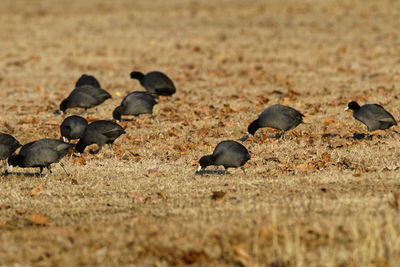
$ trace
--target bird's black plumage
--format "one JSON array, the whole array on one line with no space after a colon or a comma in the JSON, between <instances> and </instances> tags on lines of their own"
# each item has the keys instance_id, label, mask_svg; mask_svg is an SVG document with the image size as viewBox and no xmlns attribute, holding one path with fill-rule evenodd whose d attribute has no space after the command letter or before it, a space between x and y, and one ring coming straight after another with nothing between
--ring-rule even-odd
<instances>
[{"instance_id":1,"label":"bird's black plumage","mask_svg":"<svg viewBox=\"0 0 400 267\"><path fill-rule=\"evenodd\" d=\"M8 173L7 166L7 158L9 158L21 145L14 137L8 134L2 133L0 133L0 158L3 162L4 168L4 173L6 174Z\"/></svg>"},{"instance_id":2,"label":"bird's black plumage","mask_svg":"<svg viewBox=\"0 0 400 267\"><path fill-rule=\"evenodd\" d=\"M80 153L84 151L87 146L94 144L98 144L98 149L95 151L89 151L94 154L98 153L105 144L109 144L111 148L115 140L121 135L125 133L125 130L118 124L114 122L105 120L99 120L93 122L88 125L82 138L78 142L76 146L76 151Z\"/></svg>"},{"instance_id":3,"label":"bird's black plumage","mask_svg":"<svg viewBox=\"0 0 400 267\"><path fill-rule=\"evenodd\" d=\"M60 105L60 110L64 112L69 108L80 107L85 109L94 107L101 104L112 96L108 92L103 89L90 85L84 85L75 88L66 99L63 100Z\"/></svg>"},{"instance_id":4,"label":"bird's black plumage","mask_svg":"<svg viewBox=\"0 0 400 267\"><path fill-rule=\"evenodd\" d=\"M90 85L99 88L101 88L101 86L99 82L95 77L91 75L83 74L77 81L75 85L75 87L79 87L85 85Z\"/></svg>"},{"instance_id":5,"label":"bird's black plumage","mask_svg":"<svg viewBox=\"0 0 400 267\"><path fill-rule=\"evenodd\" d=\"M145 75L140 72L135 71L130 74L130 78L139 80L142 86L151 94L158 96L169 96L173 95L176 91L175 86L172 81L167 75L163 73L158 71L154 71L150 72Z\"/></svg>"},{"instance_id":6,"label":"bird's black plumage","mask_svg":"<svg viewBox=\"0 0 400 267\"><path fill-rule=\"evenodd\" d=\"M388 129L393 126L397 125L397 123L393 116L380 105L376 104L367 104L360 106L357 102L353 101L348 104L347 110L348 109L352 110L354 118L360 121L368 127L368 133L379 129L382 130Z\"/></svg>"},{"instance_id":7,"label":"bird's black plumage","mask_svg":"<svg viewBox=\"0 0 400 267\"><path fill-rule=\"evenodd\" d=\"M113 111L113 118L117 120L121 120L121 115L134 115L136 116L142 114L152 114L153 106L157 103L152 95L145 92L132 92L125 97L122 101L120 105Z\"/></svg>"},{"instance_id":8,"label":"bird's black plumage","mask_svg":"<svg viewBox=\"0 0 400 267\"><path fill-rule=\"evenodd\" d=\"M42 139L26 144L22 147L17 155L13 155L9 157L8 162L10 165L17 166L24 168L29 167L36 167L40 168L40 173L42 173L43 168L47 168L51 173L50 166L53 163L58 163L74 146L74 144L66 143L60 140L54 139ZM66 173L69 174L65 169L62 163L60 163Z\"/></svg>"},{"instance_id":9,"label":"bird's black plumage","mask_svg":"<svg viewBox=\"0 0 400 267\"><path fill-rule=\"evenodd\" d=\"M303 122L304 115L295 109L290 107L278 104L275 104L265 109L259 116L259 117L248 126L248 134L253 135L259 128L268 127L281 130L283 135L284 132L294 128Z\"/></svg>"},{"instance_id":10,"label":"bird's black plumage","mask_svg":"<svg viewBox=\"0 0 400 267\"><path fill-rule=\"evenodd\" d=\"M250 159L250 155L247 149L241 144L235 141L231 140L226 140L219 143L214 150L213 154L204 156L199 160L199 171L204 168L211 165L222 165L225 169L232 168L241 167Z\"/></svg>"},{"instance_id":11,"label":"bird's black plumage","mask_svg":"<svg viewBox=\"0 0 400 267\"><path fill-rule=\"evenodd\" d=\"M64 138L68 139L69 141L73 139L78 139L82 137L85 131L88 124L87 120L80 116L73 115L66 118L62 123L60 127L61 135Z\"/></svg>"}]
</instances>

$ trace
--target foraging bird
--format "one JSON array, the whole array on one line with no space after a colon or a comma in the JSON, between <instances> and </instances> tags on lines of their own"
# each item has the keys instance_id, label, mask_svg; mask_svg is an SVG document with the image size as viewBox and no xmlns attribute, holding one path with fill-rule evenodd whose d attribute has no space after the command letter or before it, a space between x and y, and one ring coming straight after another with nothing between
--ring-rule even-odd
<instances>
[{"instance_id":1,"label":"foraging bird","mask_svg":"<svg viewBox=\"0 0 400 267\"><path fill-rule=\"evenodd\" d=\"M7 175L8 173L7 162L7 158L9 158L21 145L14 137L8 134L2 133L0 133L0 160L3 161L4 170L4 174Z\"/></svg>"},{"instance_id":2,"label":"foraging bird","mask_svg":"<svg viewBox=\"0 0 400 267\"><path fill-rule=\"evenodd\" d=\"M213 154L204 156L199 160L199 164L198 171L211 165L223 165L225 169L225 174L228 168L233 168L240 167L245 173L243 166L250 158L250 155L247 149L241 144L235 141L230 140L226 140L219 143L214 150Z\"/></svg>"},{"instance_id":3,"label":"foraging bird","mask_svg":"<svg viewBox=\"0 0 400 267\"><path fill-rule=\"evenodd\" d=\"M91 75L83 74L77 81L75 85L75 87L79 87L85 85L90 85L99 88L101 88L101 86L97 79L93 76Z\"/></svg>"},{"instance_id":4,"label":"foraging bird","mask_svg":"<svg viewBox=\"0 0 400 267\"><path fill-rule=\"evenodd\" d=\"M303 122L304 115L298 111L293 108L279 104L275 104L265 109L259 116L259 117L248 126L248 134L253 135L259 128L268 127L276 129L281 130L281 136L282 138L285 132L294 128Z\"/></svg>"},{"instance_id":5,"label":"foraging bird","mask_svg":"<svg viewBox=\"0 0 400 267\"><path fill-rule=\"evenodd\" d=\"M348 104L345 110L349 109L353 111L354 118L360 121L367 126L368 132L369 133L378 129L383 130L388 129L393 126L397 125L397 123L393 116L380 105L376 104L367 104L360 106L357 102L353 101Z\"/></svg>"},{"instance_id":6,"label":"foraging bird","mask_svg":"<svg viewBox=\"0 0 400 267\"><path fill-rule=\"evenodd\" d=\"M64 112L69 108L79 107L87 109L99 105L112 96L109 93L103 89L89 85L84 85L75 88L66 99L63 100L60 105L60 110Z\"/></svg>"},{"instance_id":7,"label":"foraging bird","mask_svg":"<svg viewBox=\"0 0 400 267\"><path fill-rule=\"evenodd\" d=\"M90 150L90 153L97 154L105 144L109 144L111 150L112 149L112 145L117 138L121 135L125 133L125 131L121 126L114 122L105 120L100 120L92 122L88 125L82 138L81 137L76 146L76 151L80 153L84 151L86 147L92 144L97 144L98 148L96 151Z\"/></svg>"},{"instance_id":8,"label":"foraging bird","mask_svg":"<svg viewBox=\"0 0 400 267\"><path fill-rule=\"evenodd\" d=\"M134 115L136 116L142 114L152 114L153 106L157 103L152 95L145 92L132 92L125 97L122 101L120 106L116 107L113 113L113 118L116 120L121 120L121 115Z\"/></svg>"},{"instance_id":9,"label":"foraging bird","mask_svg":"<svg viewBox=\"0 0 400 267\"><path fill-rule=\"evenodd\" d=\"M151 94L158 96L170 96L172 95L177 91L172 81L168 76L161 72L155 71L150 72L145 75L140 72L135 71L131 72L130 76L132 79L136 79L140 81L141 85Z\"/></svg>"},{"instance_id":10,"label":"foraging bird","mask_svg":"<svg viewBox=\"0 0 400 267\"><path fill-rule=\"evenodd\" d=\"M66 118L65 118L60 127L61 135L66 142L66 138L69 142L73 139L78 139L82 137L85 131L88 124L87 120L80 116L73 115Z\"/></svg>"},{"instance_id":11,"label":"foraging bird","mask_svg":"<svg viewBox=\"0 0 400 267\"><path fill-rule=\"evenodd\" d=\"M22 147L17 155L13 155L9 157L8 162L11 166L18 166L23 168L30 167L36 167L40 168L40 175L42 174L43 168L47 168L50 174L52 172L50 166L53 163L59 163L66 173L68 175L70 175L63 165L60 161L75 145L74 144L66 143L60 140L54 139L42 139L26 144Z\"/></svg>"}]
</instances>

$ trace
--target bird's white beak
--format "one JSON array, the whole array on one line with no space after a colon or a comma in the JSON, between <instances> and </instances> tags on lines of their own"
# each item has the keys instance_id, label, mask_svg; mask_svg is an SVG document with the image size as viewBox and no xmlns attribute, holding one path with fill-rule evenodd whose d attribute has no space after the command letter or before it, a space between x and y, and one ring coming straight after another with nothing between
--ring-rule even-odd
<instances>
[{"instance_id":1,"label":"bird's white beak","mask_svg":"<svg viewBox=\"0 0 400 267\"><path fill-rule=\"evenodd\" d=\"M9 171L11 172L13 170L14 166L13 165L9 165L8 168Z\"/></svg>"},{"instance_id":2,"label":"bird's white beak","mask_svg":"<svg viewBox=\"0 0 400 267\"><path fill-rule=\"evenodd\" d=\"M66 142L67 142L67 137L66 139L63 135L63 141Z\"/></svg>"},{"instance_id":3,"label":"bird's white beak","mask_svg":"<svg viewBox=\"0 0 400 267\"><path fill-rule=\"evenodd\" d=\"M202 168L200 164L199 163L197 171L201 171Z\"/></svg>"},{"instance_id":4,"label":"bird's white beak","mask_svg":"<svg viewBox=\"0 0 400 267\"><path fill-rule=\"evenodd\" d=\"M346 111L350 109L347 107L343 110Z\"/></svg>"}]
</instances>

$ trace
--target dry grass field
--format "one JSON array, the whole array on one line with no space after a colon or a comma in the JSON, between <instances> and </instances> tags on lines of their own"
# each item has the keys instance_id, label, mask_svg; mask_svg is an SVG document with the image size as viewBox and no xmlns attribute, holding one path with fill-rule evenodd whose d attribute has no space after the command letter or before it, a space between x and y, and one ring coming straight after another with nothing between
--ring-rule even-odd
<instances>
[{"instance_id":1,"label":"dry grass field","mask_svg":"<svg viewBox=\"0 0 400 267\"><path fill-rule=\"evenodd\" d=\"M114 154L106 147L98 154L67 155L62 161L73 176L67 177L59 165L54 165L53 175L41 178L32 174L38 169L14 169L11 175L0 177L0 266L66 266L89 265L112 266L167 266L174 265L221 266L400 266L400 130L393 126L394 135L381 131L371 139L354 139L353 133L366 133L366 127L343 110L349 101L381 104L399 120L400 116L400 2L393 0L371 1L295 0L169 1L101 1L1 0L0 8L0 131L12 134L23 144L43 137L60 138L59 126L65 116L53 114L61 101L69 94L79 76L84 73L95 75L114 98L82 115L92 119L112 119L112 111L129 91L142 90L138 81L129 79L129 72L159 70L169 74L178 89L172 100L164 96L154 108L154 117L145 115L121 124L128 132L115 142ZM248 124L266 107L278 103L289 105L306 114L306 122L287 134L285 139L274 139L275 129L262 129L244 143L253 156L246 166L247 176L238 168L223 176L212 167L203 175L196 175L197 162L202 155L211 153L216 144L225 139L238 139L246 134ZM82 110L74 109L67 114L81 114Z\"/></svg>"}]
</instances>

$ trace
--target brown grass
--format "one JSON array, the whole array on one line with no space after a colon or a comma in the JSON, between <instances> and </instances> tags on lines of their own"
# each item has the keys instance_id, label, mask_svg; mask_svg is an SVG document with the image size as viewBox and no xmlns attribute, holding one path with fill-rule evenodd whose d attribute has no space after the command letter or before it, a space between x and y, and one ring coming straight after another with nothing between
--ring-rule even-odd
<instances>
[{"instance_id":1,"label":"brown grass","mask_svg":"<svg viewBox=\"0 0 400 267\"><path fill-rule=\"evenodd\" d=\"M155 108L155 119L145 115L132 122L123 122L128 133L116 141L114 154L105 148L100 155L67 156L63 161L73 175L67 178L59 166L54 167L54 175L44 178L23 174L36 171L16 169L13 175L0 177L0 265L70 266L75 265L120 265L159 266L192 264L222 266L398 266L400 262L400 228L399 135L391 136L383 132L371 140L354 140L351 136L367 129L342 110L350 100L383 104L396 118L400 118L398 88L400 79L399 66L400 5L398 1L176 1L27 1L1 0L0 5L0 131L13 134L22 143L45 137L58 138L62 117L53 114L61 100L72 90L75 81L83 72L95 75L114 98L88 113L91 119L111 119L112 111L126 93L142 89L137 81L127 79L131 70L163 70L174 80L178 90L172 102L165 97ZM289 133L284 141L267 137L276 131L264 129L244 143L253 155L246 167L247 177L239 170L232 170L230 175L195 175L196 163L201 156L211 152L217 143L225 139L236 139L244 136L248 124L267 106L276 103L287 104L303 112L309 121ZM213 199L213 192L224 192ZM32 191L43 182L42 188Z\"/></svg>"}]
</instances>

